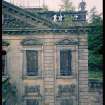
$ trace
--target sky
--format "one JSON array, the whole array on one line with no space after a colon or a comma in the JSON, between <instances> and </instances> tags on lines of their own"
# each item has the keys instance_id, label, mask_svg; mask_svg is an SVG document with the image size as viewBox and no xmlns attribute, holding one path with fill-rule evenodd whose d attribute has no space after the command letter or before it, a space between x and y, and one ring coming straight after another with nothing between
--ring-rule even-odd
<instances>
[{"instance_id":1,"label":"sky","mask_svg":"<svg viewBox=\"0 0 105 105\"><path fill-rule=\"evenodd\" d=\"M53 10L58 11L60 7L61 3L62 4L61 0L6 0L7 1L15 2L15 4L20 5L28 6L26 5L34 7L35 6L39 6L39 2L41 6L43 3L43 1L45 1L45 4L48 6L49 10ZM91 11L89 10L95 6L97 8L97 12L100 13L104 12L103 11L103 0L85 0L86 4L86 10ZM77 8L78 8L79 2L82 0L70 0L72 1L74 6Z\"/></svg>"}]
</instances>

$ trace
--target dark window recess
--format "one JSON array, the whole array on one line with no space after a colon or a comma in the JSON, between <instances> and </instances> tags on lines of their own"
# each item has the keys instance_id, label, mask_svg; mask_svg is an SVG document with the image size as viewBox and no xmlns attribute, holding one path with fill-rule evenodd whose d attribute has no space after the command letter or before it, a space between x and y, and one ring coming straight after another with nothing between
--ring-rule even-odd
<instances>
[{"instance_id":1,"label":"dark window recess","mask_svg":"<svg viewBox=\"0 0 105 105\"><path fill-rule=\"evenodd\" d=\"M39 101L36 99L27 99L26 101L26 105L39 105Z\"/></svg>"},{"instance_id":2,"label":"dark window recess","mask_svg":"<svg viewBox=\"0 0 105 105\"><path fill-rule=\"evenodd\" d=\"M60 53L60 75L64 76L68 76L71 75L71 56L72 58L71 54L71 50L61 50Z\"/></svg>"},{"instance_id":3,"label":"dark window recess","mask_svg":"<svg viewBox=\"0 0 105 105\"><path fill-rule=\"evenodd\" d=\"M75 85L59 85L58 88L58 95L61 96L69 96L67 95L71 96L69 95L74 95L75 89Z\"/></svg>"},{"instance_id":4,"label":"dark window recess","mask_svg":"<svg viewBox=\"0 0 105 105\"><path fill-rule=\"evenodd\" d=\"M5 71L6 63L6 51L2 51L2 75L5 75Z\"/></svg>"},{"instance_id":5,"label":"dark window recess","mask_svg":"<svg viewBox=\"0 0 105 105\"><path fill-rule=\"evenodd\" d=\"M64 86L60 85L59 88L59 93L66 93L71 92L71 86L68 85Z\"/></svg>"},{"instance_id":6,"label":"dark window recess","mask_svg":"<svg viewBox=\"0 0 105 105\"><path fill-rule=\"evenodd\" d=\"M27 63L27 75L30 76L38 76L38 51L28 50L26 51Z\"/></svg>"},{"instance_id":7,"label":"dark window recess","mask_svg":"<svg viewBox=\"0 0 105 105\"><path fill-rule=\"evenodd\" d=\"M33 93L37 93L37 96L40 92L40 86L26 86L25 88L25 92L26 94Z\"/></svg>"}]
</instances>

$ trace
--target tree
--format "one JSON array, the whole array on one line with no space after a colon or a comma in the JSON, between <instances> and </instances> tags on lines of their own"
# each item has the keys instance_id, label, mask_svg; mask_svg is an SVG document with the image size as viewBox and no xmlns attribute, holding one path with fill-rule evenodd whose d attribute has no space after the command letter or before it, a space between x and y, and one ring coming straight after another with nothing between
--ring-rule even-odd
<instances>
[{"instance_id":1,"label":"tree","mask_svg":"<svg viewBox=\"0 0 105 105\"><path fill-rule=\"evenodd\" d=\"M102 36L103 29L102 31L103 27L102 29L103 23L103 21L101 16L97 14L96 10L94 7L91 11L90 20L88 24L90 26L94 26L95 28L94 27L95 32L93 32L93 28L90 28L90 31L88 33L88 41L89 55L89 71L94 71L94 73L97 72L101 72L102 75L102 67L103 63L102 59L103 59L102 55L102 51L103 41L102 43L103 39L103 34ZM102 78L101 76L100 78Z\"/></svg>"},{"instance_id":2,"label":"tree","mask_svg":"<svg viewBox=\"0 0 105 105\"><path fill-rule=\"evenodd\" d=\"M95 26L95 34L92 34L93 32L92 28L88 34L89 34L89 38L88 36L89 40L89 50L93 50L91 51L95 53L93 54L102 54L102 43L103 45L102 41L103 37L102 35L103 29L102 31L103 22L102 17L97 14L93 11L92 15L91 16L90 22L87 24L90 26Z\"/></svg>"},{"instance_id":3,"label":"tree","mask_svg":"<svg viewBox=\"0 0 105 105\"><path fill-rule=\"evenodd\" d=\"M71 1L69 0L62 0L61 10L68 11L73 11L75 9Z\"/></svg>"},{"instance_id":4,"label":"tree","mask_svg":"<svg viewBox=\"0 0 105 105\"><path fill-rule=\"evenodd\" d=\"M94 17L97 13L96 7L94 6L90 11L90 18Z\"/></svg>"}]
</instances>

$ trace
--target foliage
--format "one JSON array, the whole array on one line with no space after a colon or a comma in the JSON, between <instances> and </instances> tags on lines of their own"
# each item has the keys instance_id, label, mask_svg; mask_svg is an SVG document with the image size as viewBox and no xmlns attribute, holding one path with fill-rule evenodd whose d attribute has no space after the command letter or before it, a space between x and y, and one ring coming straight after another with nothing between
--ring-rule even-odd
<instances>
[{"instance_id":1,"label":"foliage","mask_svg":"<svg viewBox=\"0 0 105 105\"><path fill-rule=\"evenodd\" d=\"M75 9L71 1L69 0L62 0L61 10L68 11L73 11Z\"/></svg>"},{"instance_id":2,"label":"foliage","mask_svg":"<svg viewBox=\"0 0 105 105\"><path fill-rule=\"evenodd\" d=\"M43 9L44 11L48 11L48 6L47 5L43 5Z\"/></svg>"},{"instance_id":3,"label":"foliage","mask_svg":"<svg viewBox=\"0 0 105 105\"><path fill-rule=\"evenodd\" d=\"M102 28L103 24L103 20L102 20L101 16L97 15L96 12L95 8L94 7L91 11L91 15L90 18L91 18L88 24L90 26L95 26L95 32L93 35L93 30L91 27L89 32L88 35L88 40L89 46L88 44L89 52L89 77L93 76L94 77L102 78L102 65L103 63L102 58L103 60L102 49L103 44L102 40L103 42L103 37L102 32L103 32ZM93 74L93 75L91 74L92 72ZM99 77L98 75L99 73Z\"/></svg>"},{"instance_id":4,"label":"foliage","mask_svg":"<svg viewBox=\"0 0 105 105\"><path fill-rule=\"evenodd\" d=\"M73 23L73 17L71 16L65 16L64 20L62 24L63 28L67 28L73 25L74 21Z\"/></svg>"},{"instance_id":5,"label":"foliage","mask_svg":"<svg viewBox=\"0 0 105 105\"><path fill-rule=\"evenodd\" d=\"M101 76L102 78L102 75L103 77L102 72L98 71L97 72L93 71L89 71L89 79L93 80L91 79L96 80L102 80Z\"/></svg>"},{"instance_id":6,"label":"foliage","mask_svg":"<svg viewBox=\"0 0 105 105\"><path fill-rule=\"evenodd\" d=\"M92 19L97 12L95 5L90 11L90 16L92 22Z\"/></svg>"}]
</instances>

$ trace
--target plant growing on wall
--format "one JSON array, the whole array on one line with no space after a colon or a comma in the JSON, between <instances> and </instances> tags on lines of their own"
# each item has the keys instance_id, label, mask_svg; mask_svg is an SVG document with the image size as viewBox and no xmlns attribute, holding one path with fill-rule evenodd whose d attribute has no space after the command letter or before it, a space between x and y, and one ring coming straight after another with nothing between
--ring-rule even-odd
<instances>
[{"instance_id":1,"label":"plant growing on wall","mask_svg":"<svg viewBox=\"0 0 105 105\"><path fill-rule=\"evenodd\" d=\"M48 6L47 5L43 5L43 11L48 11Z\"/></svg>"},{"instance_id":2,"label":"plant growing on wall","mask_svg":"<svg viewBox=\"0 0 105 105\"><path fill-rule=\"evenodd\" d=\"M62 24L63 28L67 28L73 25L74 23L73 21L73 17L71 16L65 16L64 21Z\"/></svg>"},{"instance_id":3,"label":"plant growing on wall","mask_svg":"<svg viewBox=\"0 0 105 105\"><path fill-rule=\"evenodd\" d=\"M71 11L75 10L75 8L70 0L62 0L62 5L60 5L61 9L61 10L65 11L69 12L67 11Z\"/></svg>"}]
</instances>

